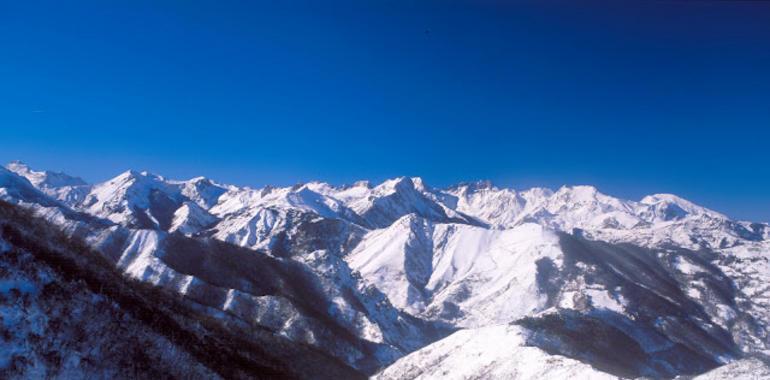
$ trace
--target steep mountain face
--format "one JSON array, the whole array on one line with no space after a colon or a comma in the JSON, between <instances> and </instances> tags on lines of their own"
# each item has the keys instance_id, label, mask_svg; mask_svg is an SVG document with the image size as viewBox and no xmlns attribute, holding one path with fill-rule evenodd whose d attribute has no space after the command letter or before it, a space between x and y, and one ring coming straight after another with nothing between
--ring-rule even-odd
<instances>
[{"instance_id":1,"label":"steep mountain face","mask_svg":"<svg viewBox=\"0 0 770 380\"><path fill-rule=\"evenodd\" d=\"M508 230L485 229L477 226L454 224L435 224L414 215L407 215L386 229L372 231L346 258L351 266L378 288L382 290L396 306L423 318L445 322L454 326L467 328L507 322L545 309L547 298L538 291L537 274L534 264L541 260L561 260L558 236L536 224L524 224Z\"/></svg>"},{"instance_id":2,"label":"steep mountain face","mask_svg":"<svg viewBox=\"0 0 770 380\"><path fill-rule=\"evenodd\" d=\"M417 178L397 178L374 186L365 181L344 187L315 182L283 188L252 189L220 184L201 177L181 182L142 172L129 171L103 183L90 185L67 175L35 171L17 162L0 171L0 199L27 207L73 237L84 240L127 276L178 294L213 319L250 326L323 351L369 375L397 361L378 376L385 378L430 378L442 373L529 378L546 375L605 373L609 376L666 378L699 374L728 363L770 355L768 281L770 277L770 225L737 221L673 195L659 193L634 202L611 197L589 186L523 190L501 189L487 183L462 184L445 189L433 189ZM546 358L553 366L527 367L521 357ZM487 338L491 362L467 359L483 350ZM509 340L510 351L491 342L496 334ZM470 360L473 364L458 369L458 364Z\"/></svg>"}]
</instances>

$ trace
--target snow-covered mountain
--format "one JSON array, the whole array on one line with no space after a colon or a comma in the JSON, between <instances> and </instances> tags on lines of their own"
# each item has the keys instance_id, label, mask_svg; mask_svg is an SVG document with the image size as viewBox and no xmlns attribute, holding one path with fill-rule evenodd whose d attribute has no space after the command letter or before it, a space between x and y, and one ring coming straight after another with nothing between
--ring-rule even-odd
<instances>
[{"instance_id":1,"label":"snow-covered mountain","mask_svg":"<svg viewBox=\"0 0 770 380\"><path fill-rule=\"evenodd\" d=\"M541 188L517 191L482 182L435 189L418 178L401 177L375 185L364 181L343 187L317 182L292 186L255 189L222 184L200 177L183 182L144 172L128 171L108 181L91 185L66 174L36 171L17 161L0 170L0 199L26 207L95 248L128 276L178 293L216 319L230 318L323 350L364 373L372 374L395 362L377 376L384 378L431 378L443 373L479 377L533 378L566 374L582 378L696 375L725 364L770 355L770 225L735 220L671 194L655 194L634 202L606 195L589 186L565 186L555 191ZM528 367L535 360L547 363Z\"/></svg>"},{"instance_id":2,"label":"snow-covered mountain","mask_svg":"<svg viewBox=\"0 0 770 380\"><path fill-rule=\"evenodd\" d=\"M527 380L550 379L602 380L611 380L617 377L599 371L586 364L565 357L551 355L538 348L527 344L528 331L517 326L503 325L491 325L483 328L457 331L450 336L402 358L382 372L376 375L375 379L458 379L514 379Z\"/></svg>"},{"instance_id":3,"label":"snow-covered mountain","mask_svg":"<svg viewBox=\"0 0 770 380\"><path fill-rule=\"evenodd\" d=\"M531 265L541 260L560 260L559 239L555 233L533 223L526 223L509 229L499 230L461 224L434 223L411 214L400 219L387 228L369 232L346 259L351 267L386 294L394 305L415 315L434 320L440 320L457 327L470 328L508 322L544 309L548 298L538 291L537 273Z\"/></svg>"}]
</instances>

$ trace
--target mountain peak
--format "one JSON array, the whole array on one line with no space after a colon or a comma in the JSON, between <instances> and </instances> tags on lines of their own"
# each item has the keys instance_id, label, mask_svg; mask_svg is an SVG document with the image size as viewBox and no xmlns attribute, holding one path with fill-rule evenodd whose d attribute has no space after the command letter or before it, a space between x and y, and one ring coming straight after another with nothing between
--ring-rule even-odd
<instances>
[{"instance_id":1,"label":"mountain peak","mask_svg":"<svg viewBox=\"0 0 770 380\"><path fill-rule=\"evenodd\" d=\"M599 193L597 188L593 186L589 185L563 185L556 193L570 193L577 196L593 196Z\"/></svg>"},{"instance_id":2,"label":"mountain peak","mask_svg":"<svg viewBox=\"0 0 770 380\"><path fill-rule=\"evenodd\" d=\"M411 177L410 180L412 181L413 185L417 190L422 191L426 191L428 188L424 181L421 177Z\"/></svg>"},{"instance_id":3,"label":"mountain peak","mask_svg":"<svg viewBox=\"0 0 770 380\"><path fill-rule=\"evenodd\" d=\"M448 190L463 190L470 193L483 190L489 190L496 189L493 183L489 180L477 180L479 181L467 182L462 182L455 185L449 187Z\"/></svg>"},{"instance_id":4,"label":"mountain peak","mask_svg":"<svg viewBox=\"0 0 770 380\"><path fill-rule=\"evenodd\" d=\"M141 173L137 171L132 169L129 169L116 176L116 178L130 178L137 177L141 176Z\"/></svg>"},{"instance_id":5,"label":"mountain peak","mask_svg":"<svg viewBox=\"0 0 770 380\"><path fill-rule=\"evenodd\" d=\"M646 196L639 202L645 204L653 204L661 202L666 202L688 204L692 204L692 203L674 194L666 193L660 193L658 194L652 194Z\"/></svg>"},{"instance_id":6,"label":"mountain peak","mask_svg":"<svg viewBox=\"0 0 770 380\"><path fill-rule=\"evenodd\" d=\"M403 177L399 177L387 180L383 182L374 189L378 191L384 193L390 193L407 190L415 190L415 185L411 177L401 176Z\"/></svg>"},{"instance_id":7,"label":"mountain peak","mask_svg":"<svg viewBox=\"0 0 770 380\"><path fill-rule=\"evenodd\" d=\"M372 187L370 181L366 180L360 180L350 184L344 185L340 187L343 190L354 188L362 188L371 189Z\"/></svg>"},{"instance_id":8,"label":"mountain peak","mask_svg":"<svg viewBox=\"0 0 770 380\"><path fill-rule=\"evenodd\" d=\"M6 167L6 169L29 180L36 188L56 188L68 186L79 186L88 184L84 180L78 177L71 176L63 172L41 171L35 171L27 164L18 160L13 160Z\"/></svg>"},{"instance_id":9,"label":"mountain peak","mask_svg":"<svg viewBox=\"0 0 770 380\"><path fill-rule=\"evenodd\" d=\"M553 199L559 202L575 203L578 204L595 203L603 194L599 192L596 187L588 185L579 185L569 186L565 185L560 188L553 195Z\"/></svg>"},{"instance_id":10,"label":"mountain peak","mask_svg":"<svg viewBox=\"0 0 770 380\"><path fill-rule=\"evenodd\" d=\"M654 194L646 196L639 203L652 206L657 205L674 205L689 214L698 215L707 214L727 219L727 217L717 212L698 205L690 201L673 194L665 193L658 194Z\"/></svg>"},{"instance_id":11,"label":"mountain peak","mask_svg":"<svg viewBox=\"0 0 770 380\"><path fill-rule=\"evenodd\" d=\"M30 168L29 165L22 161L18 160L11 160L6 166L6 167L11 168L17 168L21 169L25 168L28 169Z\"/></svg>"},{"instance_id":12,"label":"mountain peak","mask_svg":"<svg viewBox=\"0 0 770 380\"><path fill-rule=\"evenodd\" d=\"M25 177L33 172L29 166L22 161L14 160L7 164L4 169Z\"/></svg>"},{"instance_id":13,"label":"mountain peak","mask_svg":"<svg viewBox=\"0 0 770 380\"><path fill-rule=\"evenodd\" d=\"M15 203L20 200L25 202L36 203L45 206L54 206L59 204L45 195L32 184L30 180L24 176L17 173L7 168L0 167L0 199Z\"/></svg>"},{"instance_id":14,"label":"mountain peak","mask_svg":"<svg viewBox=\"0 0 770 380\"><path fill-rule=\"evenodd\" d=\"M133 169L129 169L117 176L113 180L127 181L132 179L137 180L165 181L165 178L159 175L157 175L145 170L139 171Z\"/></svg>"}]
</instances>

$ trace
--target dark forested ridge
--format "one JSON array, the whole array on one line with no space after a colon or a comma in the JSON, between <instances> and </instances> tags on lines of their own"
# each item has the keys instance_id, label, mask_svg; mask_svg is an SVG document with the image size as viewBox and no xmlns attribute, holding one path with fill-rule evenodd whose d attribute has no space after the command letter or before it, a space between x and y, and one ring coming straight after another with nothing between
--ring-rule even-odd
<instances>
[{"instance_id":1,"label":"dark forested ridge","mask_svg":"<svg viewBox=\"0 0 770 380\"><path fill-rule=\"evenodd\" d=\"M326 354L266 331L241 325L231 325L225 320L217 320L200 311L203 306L191 302L178 295L123 276L109 261L82 242L68 237L54 226L19 207L0 201L0 304L3 321L2 340L10 347L22 345L25 349L4 349L0 359L7 362L0 377L50 377L57 376L131 378L193 378L208 377L243 378L362 378L361 374ZM14 340L24 344L13 346Z\"/></svg>"}]
</instances>

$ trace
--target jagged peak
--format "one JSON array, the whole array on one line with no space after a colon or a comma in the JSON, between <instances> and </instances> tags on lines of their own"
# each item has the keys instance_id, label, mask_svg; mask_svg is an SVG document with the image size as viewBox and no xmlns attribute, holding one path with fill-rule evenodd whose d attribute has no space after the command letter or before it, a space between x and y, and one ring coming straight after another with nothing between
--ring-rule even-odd
<instances>
[{"instance_id":1,"label":"jagged peak","mask_svg":"<svg viewBox=\"0 0 770 380\"><path fill-rule=\"evenodd\" d=\"M357 181L352 184L353 187L360 187L371 188L372 186L370 181L366 180L359 180L361 181Z\"/></svg>"},{"instance_id":2,"label":"jagged peak","mask_svg":"<svg viewBox=\"0 0 770 380\"><path fill-rule=\"evenodd\" d=\"M69 175L63 172L57 172L45 170L41 171L35 170L25 163L19 160L15 160L6 165L6 169L29 180L35 187L49 187L78 186L87 184L83 179Z\"/></svg>"},{"instance_id":3,"label":"jagged peak","mask_svg":"<svg viewBox=\"0 0 770 380\"><path fill-rule=\"evenodd\" d=\"M551 196L555 193L552 189L545 187L533 187L526 190L519 192L523 197L524 195L532 197L546 198Z\"/></svg>"},{"instance_id":4,"label":"jagged peak","mask_svg":"<svg viewBox=\"0 0 770 380\"><path fill-rule=\"evenodd\" d=\"M384 193L390 193L399 191L412 190L416 190L415 185L411 177L402 176L384 181L373 190Z\"/></svg>"},{"instance_id":5,"label":"jagged peak","mask_svg":"<svg viewBox=\"0 0 770 380\"><path fill-rule=\"evenodd\" d=\"M9 192L19 199L28 202L32 202L47 206L57 206L61 205L57 201L46 196L26 177L6 168L0 166L0 188L5 188L3 192Z\"/></svg>"},{"instance_id":6,"label":"jagged peak","mask_svg":"<svg viewBox=\"0 0 770 380\"><path fill-rule=\"evenodd\" d=\"M413 185L417 190L422 191L427 191L429 188L421 177L410 177L411 182L412 181Z\"/></svg>"},{"instance_id":7,"label":"jagged peak","mask_svg":"<svg viewBox=\"0 0 770 380\"><path fill-rule=\"evenodd\" d=\"M446 189L452 191L462 191L470 193L483 190L500 190L489 180L477 180L479 181L465 182L461 182L457 184L451 186Z\"/></svg>"},{"instance_id":8,"label":"jagged peak","mask_svg":"<svg viewBox=\"0 0 770 380\"><path fill-rule=\"evenodd\" d=\"M109 181L107 182L112 182L118 180L123 181L128 179L137 178L141 176L141 173L135 170L131 169L130 169L121 173Z\"/></svg>"},{"instance_id":9,"label":"jagged peak","mask_svg":"<svg viewBox=\"0 0 770 380\"><path fill-rule=\"evenodd\" d=\"M587 203L598 202L612 205L616 207L626 207L630 201L627 200L611 196L599 191L597 187L589 185L580 185L568 186L564 185L551 196L557 199L580 203Z\"/></svg>"},{"instance_id":10,"label":"jagged peak","mask_svg":"<svg viewBox=\"0 0 770 380\"><path fill-rule=\"evenodd\" d=\"M359 188L372 189L373 187L370 181L366 180L360 180L352 183L344 184L338 187L338 189L344 191L346 190Z\"/></svg>"},{"instance_id":11,"label":"jagged peak","mask_svg":"<svg viewBox=\"0 0 770 380\"><path fill-rule=\"evenodd\" d=\"M19 160L11 160L5 167L10 169L8 170L14 170L10 168L13 168L24 169L31 170L30 166L24 162Z\"/></svg>"},{"instance_id":12,"label":"jagged peak","mask_svg":"<svg viewBox=\"0 0 770 380\"><path fill-rule=\"evenodd\" d=\"M133 169L129 169L120 174L107 182L120 182L132 180L144 181L147 180L158 182L164 182L165 178L159 175L157 175L145 170L143 171L138 171Z\"/></svg>"},{"instance_id":13,"label":"jagged peak","mask_svg":"<svg viewBox=\"0 0 770 380\"><path fill-rule=\"evenodd\" d=\"M662 202L668 202L695 205L685 199L678 196L674 194L666 193L659 193L657 194L653 194L643 197L640 203L647 204L652 204Z\"/></svg>"},{"instance_id":14,"label":"jagged peak","mask_svg":"<svg viewBox=\"0 0 770 380\"><path fill-rule=\"evenodd\" d=\"M141 172L134 170L127 170L119 175L102 183L97 184L89 195L89 197L103 200L112 199L113 201L127 197L136 200L143 198L152 190L163 189L163 190L172 189L176 192L176 187L172 184L167 183L163 177L155 175L145 171ZM145 200L140 200L139 203L143 204Z\"/></svg>"},{"instance_id":15,"label":"jagged peak","mask_svg":"<svg viewBox=\"0 0 770 380\"><path fill-rule=\"evenodd\" d=\"M305 183L305 186L314 187L322 186L325 187L335 187L327 182L314 180L315 181L312 181Z\"/></svg>"},{"instance_id":16,"label":"jagged peak","mask_svg":"<svg viewBox=\"0 0 770 380\"><path fill-rule=\"evenodd\" d=\"M326 195L327 194L337 191L341 189L333 185L326 182L320 181L312 181L303 185L298 191L302 191L306 189L314 192Z\"/></svg>"},{"instance_id":17,"label":"jagged peak","mask_svg":"<svg viewBox=\"0 0 770 380\"><path fill-rule=\"evenodd\" d=\"M580 197L594 197L598 194L601 194L595 186L589 185L563 185L557 190L556 194L569 194L573 196Z\"/></svg>"},{"instance_id":18,"label":"jagged peak","mask_svg":"<svg viewBox=\"0 0 770 380\"><path fill-rule=\"evenodd\" d=\"M200 183L213 183L211 180L203 176L196 176L198 177L194 177L184 182L186 182L195 184Z\"/></svg>"},{"instance_id":19,"label":"jagged peak","mask_svg":"<svg viewBox=\"0 0 770 380\"><path fill-rule=\"evenodd\" d=\"M727 218L725 215L696 204L688 200L674 194L666 193L661 193L657 194L653 194L643 197L639 203L652 206L662 204L672 204L677 206L690 214L698 215L707 214L713 215L718 217Z\"/></svg>"},{"instance_id":20,"label":"jagged peak","mask_svg":"<svg viewBox=\"0 0 770 380\"><path fill-rule=\"evenodd\" d=\"M197 188L201 188L216 187L225 190L237 189L236 186L222 184L211 179L203 176L198 176L185 181L168 181L169 183L176 184L180 184L184 186L192 186Z\"/></svg>"}]
</instances>

